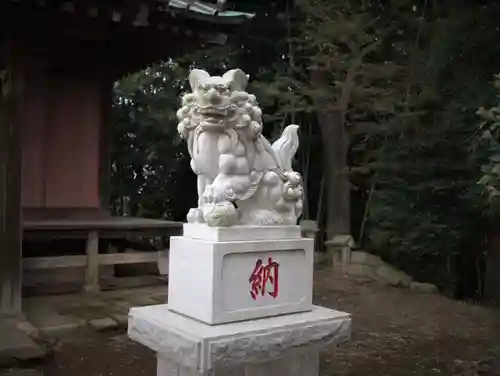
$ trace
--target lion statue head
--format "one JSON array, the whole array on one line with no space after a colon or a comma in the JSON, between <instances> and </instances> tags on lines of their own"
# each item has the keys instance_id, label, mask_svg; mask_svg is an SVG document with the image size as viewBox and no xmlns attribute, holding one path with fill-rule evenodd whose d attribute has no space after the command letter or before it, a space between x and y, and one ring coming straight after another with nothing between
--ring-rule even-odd
<instances>
[{"instance_id":1,"label":"lion statue head","mask_svg":"<svg viewBox=\"0 0 500 376\"><path fill-rule=\"evenodd\" d=\"M233 69L220 76L210 76L205 70L193 69L189 76L189 81L192 92L182 96L182 106L176 114L180 122L178 128L179 133L183 138L187 138L190 132L195 129L206 131L222 132L229 129L234 129L240 131L247 131L255 137L259 136L262 131L262 113L255 96L246 92L249 76L239 69Z\"/></svg>"}]
</instances>

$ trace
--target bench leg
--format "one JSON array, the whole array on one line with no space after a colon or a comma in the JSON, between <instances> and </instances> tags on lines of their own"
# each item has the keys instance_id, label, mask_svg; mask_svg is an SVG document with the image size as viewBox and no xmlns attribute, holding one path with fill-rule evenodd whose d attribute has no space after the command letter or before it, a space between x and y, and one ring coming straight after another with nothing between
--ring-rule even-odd
<instances>
[{"instance_id":1,"label":"bench leg","mask_svg":"<svg viewBox=\"0 0 500 376\"><path fill-rule=\"evenodd\" d=\"M169 261L169 251L168 249L158 250L158 259L157 263L158 269L160 276L164 276L168 275Z\"/></svg>"},{"instance_id":2,"label":"bench leg","mask_svg":"<svg viewBox=\"0 0 500 376\"><path fill-rule=\"evenodd\" d=\"M91 231L88 236L86 247L87 264L86 265L85 282L84 291L87 293L94 293L100 291L99 282L99 236L98 231Z\"/></svg>"}]
</instances>

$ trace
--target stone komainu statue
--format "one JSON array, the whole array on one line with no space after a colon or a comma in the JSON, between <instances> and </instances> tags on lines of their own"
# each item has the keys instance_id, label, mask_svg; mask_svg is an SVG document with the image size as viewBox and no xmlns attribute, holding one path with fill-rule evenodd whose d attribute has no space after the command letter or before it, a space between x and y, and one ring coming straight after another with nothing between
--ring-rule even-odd
<instances>
[{"instance_id":1,"label":"stone komainu statue","mask_svg":"<svg viewBox=\"0 0 500 376\"><path fill-rule=\"evenodd\" d=\"M302 179L299 173L292 171L292 160L299 146L298 125L289 125L278 140L271 145L262 134L262 113L255 96L245 92L249 77L239 69L230 70L222 76L211 76L204 70L195 69L191 71L189 78L192 93L186 94L182 99L182 107L177 113L179 121L178 130L182 138L186 139L191 158L191 166L198 178L198 207L190 210L187 217L189 223L205 223L212 226L251 225L295 225L302 211L303 199Z\"/></svg>"}]
</instances>

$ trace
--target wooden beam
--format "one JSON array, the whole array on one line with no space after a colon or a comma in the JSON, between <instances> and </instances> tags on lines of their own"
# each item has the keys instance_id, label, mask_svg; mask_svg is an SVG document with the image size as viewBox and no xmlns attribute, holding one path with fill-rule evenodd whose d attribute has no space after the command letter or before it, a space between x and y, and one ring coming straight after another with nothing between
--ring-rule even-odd
<instances>
[{"instance_id":1,"label":"wooden beam","mask_svg":"<svg viewBox=\"0 0 500 376\"><path fill-rule=\"evenodd\" d=\"M94 293L100 291L99 282L99 235L98 231L91 231L88 236L86 246L86 267L85 282L84 291L87 293Z\"/></svg>"},{"instance_id":2,"label":"wooden beam","mask_svg":"<svg viewBox=\"0 0 500 376\"><path fill-rule=\"evenodd\" d=\"M69 256L62 256L40 257L32 257L23 259L23 268L25 271L36 270L53 269L71 267L82 267L86 266L87 260L86 255L73 255Z\"/></svg>"},{"instance_id":3,"label":"wooden beam","mask_svg":"<svg viewBox=\"0 0 500 376\"><path fill-rule=\"evenodd\" d=\"M159 253L158 254L158 270L160 275L168 275L169 265L169 253L168 249L157 252Z\"/></svg>"},{"instance_id":4,"label":"wooden beam","mask_svg":"<svg viewBox=\"0 0 500 376\"><path fill-rule=\"evenodd\" d=\"M126 253L121 253L103 254L99 255L99 264L102 265L129 264L144 263L154 263L158 262L158 252L128 252Z\"/></svg>"},{"instance_id":5,"label":"wooden beam","mask_svg":"<svg viewBox=\"0 0 500 376\"><path fill-rule=\"evenodd\" d=\"M24 271L37 270L54 269L72 267L85 267L87 264L87 255L69 255L67 256L33 257L23 259L23 267ZM139 263L154 263L158 262L159 255L158 252L128 252L126 253L122 253L100 254L98 258L99 265L134 264Z\"/></svg>"}]
</instances>

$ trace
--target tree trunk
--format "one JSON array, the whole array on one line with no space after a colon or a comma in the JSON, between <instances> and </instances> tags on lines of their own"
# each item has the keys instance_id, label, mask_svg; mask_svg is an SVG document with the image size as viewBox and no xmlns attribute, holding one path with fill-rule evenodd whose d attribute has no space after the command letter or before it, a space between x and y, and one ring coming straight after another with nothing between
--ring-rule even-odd
<instances>
[{"instance_id":1,"label":"tree trunk","mask_svg":"<svg viewBox=\"0 0 500 376\"><path fill-rule=\"evenodd\" d=\"M336 235L344 234L349 235L351 230L350 217L350 185L347 160L349 145L349 139L344 122L344 112L340 109L331 109L332 104L323 103L319 98L316 104L319 108L317 117L322 140L323 154L323 169L326 185L326 231L327 239L331 240ZM327 81L323 72L319 71L312 71L311 76L313 84L317 87L323 87Z\"/></svg>"},{"instance_id":2,"label":"tree trunk","mask_svg":"<svg viewBox=\"0 0 500 376\"><path fill-rule=\"evenodd\" d=\"M486 264L484 280L484 301L491 304L500 305L500 236L497 229L490 234L488 241L488 251L486 259Z\"/></svg>"},{"instance_id":3,"label":"tree trunk","mask_svg":"<svg viewBox=\"0 0 500 376\"><path fill-rule=\"evenodd\" d=\"M328 239L332 239L334 235L345 234L350 234L350 185L348 173L347 157L349 141L348 143L348 136L343 123L341 114L337 111L333 112L324 113L318 113L318 120L321 134L324 158L323 163L323 170L326 180L326 216L327 220L326 229Z\"/></svg>"}]
</instances>

